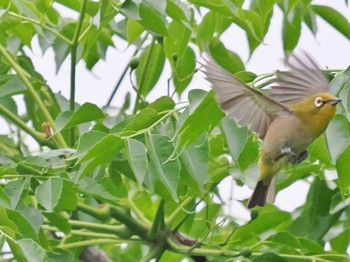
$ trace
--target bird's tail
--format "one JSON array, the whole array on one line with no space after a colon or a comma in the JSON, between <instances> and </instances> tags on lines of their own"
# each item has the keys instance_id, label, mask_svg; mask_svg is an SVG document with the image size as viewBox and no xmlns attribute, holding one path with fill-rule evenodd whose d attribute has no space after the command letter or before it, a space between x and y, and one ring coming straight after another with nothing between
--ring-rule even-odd
<instances>
[{"instance_id":1,"label":"bird's tail","mask_svg":"<svg viewBox=\"0 0 350 262\"><path fill-rule=\"evenodd\" d=\"M263 180L259 180L257 184L250 199L248 204L248 208L252 208L256 206L264 206L266 202L267 197L270 185L270 183L266 184L264 184Z\"/></svg>"}]
</instances>

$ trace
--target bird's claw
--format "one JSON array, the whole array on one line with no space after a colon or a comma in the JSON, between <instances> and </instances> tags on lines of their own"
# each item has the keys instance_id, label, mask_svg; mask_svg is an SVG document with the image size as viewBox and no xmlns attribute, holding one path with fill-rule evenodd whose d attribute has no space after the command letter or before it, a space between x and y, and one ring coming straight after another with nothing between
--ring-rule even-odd
<instances>
[{"instance_id":1,"label":"bird's claw","mask_svg":"<svg viewBox=\"0 0 350 262\"><path fill-rule=\"evenodd\" d=\"M308 152L309 151L305 150L303 151L297 156L293 154L289 156L289 162L293 165L299 164L305 160L308 156Z\"/></svg>"}]
</instances>

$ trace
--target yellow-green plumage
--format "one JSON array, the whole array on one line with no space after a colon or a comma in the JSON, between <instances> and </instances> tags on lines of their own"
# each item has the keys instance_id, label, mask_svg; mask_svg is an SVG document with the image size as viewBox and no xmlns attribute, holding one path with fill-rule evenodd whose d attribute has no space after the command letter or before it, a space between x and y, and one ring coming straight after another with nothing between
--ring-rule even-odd
<instances>
[{"instance_id":1,"label":"yellow-green plumage","mask_svg":"<svg viewBox=\"0 0 350 262\"><path fill-rule=\"evenodd\" d=\"M260 176L257 185L247 206L251 208L257 205L261 206L265 204L269 189L273 189L270 185L280 169L289 163L296 164L304 160L307 155L307 147L319 136L324 132L336 111L336 104L341 100L328 93L328 81L310 57L304 53L302 59L293 54L286 63L293 70L289 72L277 72L278 77L268 90L268 95L262 91L256 90L244 84L209 58L204 66L207 79L212 85L219 103L228 116L236 120L238 124L249 127L253 131L264 141L260 154L259 163ZM275 200L272 193L271 201Z\"/></svg>"}]
</instances>

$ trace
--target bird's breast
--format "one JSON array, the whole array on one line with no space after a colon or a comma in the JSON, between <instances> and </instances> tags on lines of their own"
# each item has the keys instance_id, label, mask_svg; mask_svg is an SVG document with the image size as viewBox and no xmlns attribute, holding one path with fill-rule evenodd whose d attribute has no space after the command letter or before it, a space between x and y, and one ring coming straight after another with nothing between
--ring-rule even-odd
<instances>
[{"instance_id":1,"label":"bird's breast","mask_svg":"<svg viewBox=\"0 0 350 262\"><path fill-rule=\"evenodd\" d=\"M290 147L293 153L297 155L304 151L313 140L312 135L310 131L297 116L292 114L288 115L282 116L273 121L267 131L264 141L263 149L262 150L266 157L272 160L279 159L283 153L283 149Z\"/></svg>"}]
</instances>

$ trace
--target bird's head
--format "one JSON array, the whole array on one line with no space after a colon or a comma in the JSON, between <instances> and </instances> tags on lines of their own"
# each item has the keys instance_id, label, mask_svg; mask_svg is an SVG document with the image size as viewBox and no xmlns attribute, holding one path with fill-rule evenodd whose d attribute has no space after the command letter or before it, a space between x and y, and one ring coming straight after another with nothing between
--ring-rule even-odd
<instances>
[{"instance_id":1,"label":"bird's head","mask_svg":"<svg viewBox=\"0 0 350 262\"><path fill-rule=\"evenodd\" d=\"M306 113L315 114L329 114L334 115L336 110L336 106L340 101L341 103L341 99L334 96L334 95L327 93L320 93L307 98L297 103L292 104L291 106L294 111L298 111Z\"/></svg>"},{"instance_id":2,"label":"bird's head","mask_svg":"<svg viewBox=\"0 0 350 262\"><path fill-rule=\"evenodd\" d=\"M323 132L332 118L335 114L336 110L336 105L342 100L329 93L319 93L307 98L306 98L299 102L292 104L291 107L294 112L302 121L302 122L310 127L310 129L315 129L315 131Z\"/></svg>"}]
</instances>

